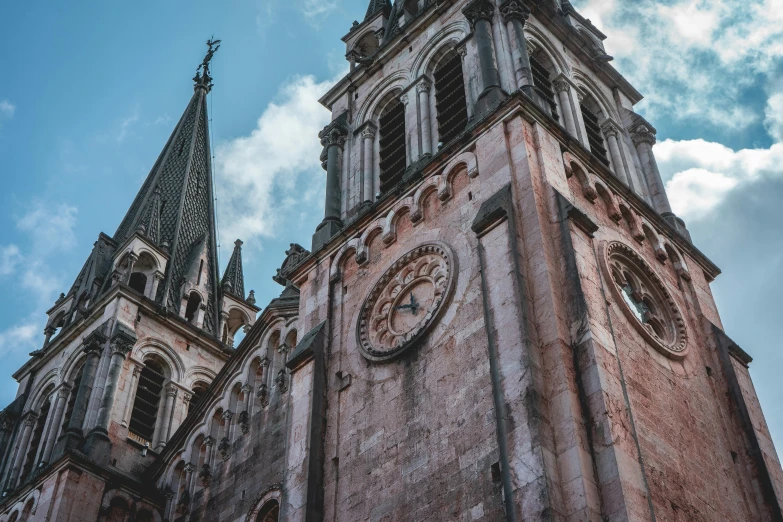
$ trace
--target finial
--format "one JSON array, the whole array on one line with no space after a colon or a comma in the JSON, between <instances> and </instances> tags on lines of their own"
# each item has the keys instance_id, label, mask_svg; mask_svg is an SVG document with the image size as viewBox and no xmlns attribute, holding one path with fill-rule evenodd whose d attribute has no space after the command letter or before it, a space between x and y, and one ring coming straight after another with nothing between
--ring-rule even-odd
<instances>
[{"instance_id":1,"label":"finial","mask_svg":"<svg viewBox=\"0 0 783 522\"><path fill-rule=\"evenodd\" d=\"M237 239L234 243L236 248L241 248L242 244L243 246L243 241L239 239Z\"/></svg>"},{"instance_id":2,"label":"finial","mask_svg":"<svg viewBox=\"0 0 783 522\"><path fill-rule=\"evenodd\" d=\"M255 305L256 301L255 296L255 294L254 290L250 290L249 294L246 300L247 303L251 305Z\"/></svg>"},{"instance_id":3,"label":"finial","mask_svg":"<svg viewBox=\"0 0 783 522\"><path fill-rule=\"evenodd\" d=\"M212 80L209 69L209 64L216 51L219 49L221 40L215 40L214 36L205 43L208 45L208 50L202 62L197 68L197 72L193 80L196 84L196 87L203 87L207 89L207 91L211 90L212 85L211 80Z\"/></svg>"}]
</instances>

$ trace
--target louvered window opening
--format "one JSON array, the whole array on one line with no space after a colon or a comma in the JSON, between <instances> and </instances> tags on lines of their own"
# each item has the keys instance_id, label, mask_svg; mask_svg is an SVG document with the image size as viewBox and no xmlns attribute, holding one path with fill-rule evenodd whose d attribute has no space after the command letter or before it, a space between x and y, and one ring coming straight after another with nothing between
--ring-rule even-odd
<instances>
[{"instance_id":1,"label":"louvered window opening","mask_svg":"<svg viewBox=\"0 0 783 522\"><path fill-rule=\"evenodd\" d=\"M444 146L455 138L467 127L468 116L461 57L455 54L437 67L434 73L437 118L440 141Z\"/></svg>"},{"instance_id":2,"label":"louvered window opening","mask_svg":"<svg viewBox=\"0 0 783 522\"><path fill-rule=\"evenodd\" d=\"M64 416L64 419L61 428L63 434L68 427L73 411L75 404L76 399L82 376L83 367L79 371L78 375L74 380L70 393Z\"/></svg>"},{"instance_id":3,"label":"louvered window opening","mask_svg":"<svg viewBox=\"0 0 783 522\"><path fill-rule=\"evenodd\" d=\"M142 443L151 443L154 433L161 394L165 378L159 365L149 361L142 370L139 378L139 382L133 407L129 428L131 438Z\"/></svg>"},{"instance_id":4,"label":"louvered window opening","mask_svg":"<svg viewBox=\"0 0 783 522\"><path fill-rule=\"evenodd\" d=\"M587 134L588 140L592 154L608 167L609 163L607 156L607 152L604 146L604 142L596 115L589 109L583 105L580 105L581 111Z\"/></svg>"},{"instance_id":5,"label":"louvered window opening","mask_svg":"<svg viewBox=\"0 0 783 522\"><path fill-rule=\"evenodd\" d=\"M537 94L542 97L549 106L552 117L556 120L559 120L552 83L551 83L549 71L537 60L532 55L529 59L533 78L534 89Z\"/></svg>"},{"instance_id":6,"label":"louvered window opening","mask_svg":"<svg viewBox=\"0 0 783 522\"><path fill-rule=\"evenodd\" d=\"M379 121L380 163L380 192L385 192L395 186L402 178L406 165L405 130L405 121L404 106L400 101L396 100L385 110Z\"/></svg>"},{"instance_id":7,"label":"louvered window opening","mask_svg":"<svg viewBox=\"0 0 783 522\"><path fill-rule=\"evenodd\" d=\"M43 434L51 404L50 401L47 400L40 410L35 426L30 442L23 469L20 477L22 481L30 474L33 469L35 459Z\"/></svg>"}]
</instances>

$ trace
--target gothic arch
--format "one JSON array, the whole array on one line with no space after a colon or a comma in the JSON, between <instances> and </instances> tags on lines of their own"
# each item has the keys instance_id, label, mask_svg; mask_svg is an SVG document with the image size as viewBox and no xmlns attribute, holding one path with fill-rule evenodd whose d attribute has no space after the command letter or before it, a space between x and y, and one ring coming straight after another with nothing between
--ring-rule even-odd
<instances>
[{"instance_id":1,"label":"gothic arch","mask_svg":"<svg viewBox=\"0 0 783 522\"><path fill-rule=\"evenodd\" d=\"M133 358L139 361L143 361L147 358L154 355L160 358L167 363L172 373L169 379L174 382L181 382L186 373L184 364L178 354L165 343L156 339L144 339L143 341L139 341L132 351Z\"/></svg>"},{"instance_id":2,"label":"gothic arch","mask_svg":"<svg viewBox=\"0 0 783 522\"><path fill-rule=\"evenodd\" d=\"M278 503L278 505L282 506L282 490L280 484L275 484L263 490L248 512L244 522L257 522L257 518L263 507L269 502L274 501Z\"/></svg>"},{"instance_id":3,"label":"gothic arch","mask_svg":"<svg viewBox=\"0 0 783 522\"><path fill-rule=\"evenodd\" d=\"M396 232L397 224L402 217L406 215L410 217L410 212L413 202L412 197L407 197L397 202L387 215L386 215L382 233L382 240L384 244L388 245L396 241Z\"/></svg>"},{"instance_id":4,"label":"gothic arch","mask_svg":"<svg viewBox=\"0 0 783 522\"><path fill-rule=\"evenodd\" d=\"M112 489L105 492L103 498L101 505L101 511L108 511L110 507L112 501L116 498L120 498L125 501L129 508L130 512L133 512L135 502L132 496L128 493L122 490L118 489Z\"/></svg>"},{"instance_id":5,"label":"gothic arch","mask_svg":"<svg viewBox=\"0 0 783 522\"><path fill-rule=\"evenodd\" d=\"M61 368L60 373L62 383L71 383L77 375L81 367L86 359L86 355L83 350L81 344L70 354Z\"/></svg>"},{"instance_id":6,"label":"gothic arch","mask_svg":"<svg viewBox=\"0 0 783 522\"><path fill-rule=\"evenodd\" d=\"M649 243L652 247L658 260L663 263L668 259L668 255L666 251L665 246L659 234L646 221L642 220L641 227Z\"/></svg>"},{"instance_id":7,"label":"gothic arch","mask_svg":"<svg viewBox=\"0 0 783 522\"><path fill-rule=\"evenodd\" d=\"M602 89L586 75L575 68L572 73L573 79L580 91L585 94L593 98L603 113L604 120L610 120L616 122L621 121L618 113L610 99L606 97Z\"/></svg>"},{"instance_id":8,"label":"gothic arch","mask_svg":"<svg viewBox=\"0 0 783 522\"><path fill-rule=\"evenodd\" d=\"M413 222L418 223L424 218L422 206L421 206L424 199L432 192L438 190L440 183L441 176L432 176L425 181L416 191L413 196L413 202L410 215Z\"/></svg>"},{"instance_id":9,"label":"gothic arch","mask_svg":"<svg viewBox=\"0 0 783 522\"><path fill-rule=\"evenodd\" d=\"M402 92L407 86L407 74L403 71L397 71L385 77L371 92L365 99L364 103L360 107L355 120L357 128L369 120L376 119L381 110L389 100L388 98L396 91Z\"/></svg>"},{"instance_id":10,"label":"gothic arch","mask_svg":"<svg viewBox=\"0 0 783 522\"><path fill-rule=\"evenodd\" d=\"M450 23L443 27L424 45L422 49L416 57L410 69L411 73L409 79L409 83L425 75L431 77L433 72L439 61L448 51L453 49L470 33L468 22L463 20Z\"/></svg>"},{"instance_id":11,"label":"gothic arch","mask_svg":"<svg viewBox=\"0 0 783 522\"><path fill-rule=\"evenodd\" d=\"M541 50L547 57L555 68L555 72L569 77L570 69L567 62L563 56L551 42L541 29L537 26L535 22L531 23L533 19L529 19L525 24L525 32L527 39L533 43L537 50Z\"/></svg>"},{"instance_id":12,"label":"gothic arch","mask_svg":"<svg viewBox=\"0 0 783 522\"><path fill-rule=\"evenodd\" d=\"M581 161L576 158L569 152L565 152L563 155L564 167L568 178L575 176L581 186L582 193L590 202L594 202L598 197L596 190L591 183L591 174Z\"/></svg>"},{"instance_id":13,"label":"gothic arch","mask_svg":"<svg viewBox=\"0 0 783 522\"><path fill-rule=\"evenodd\" d=\"M602 183L596 181L595 185L596 191L604 203L608 217L617 223L623 218L618 207L614 196L610 190L605 187Z\"/></svg>"},{"instance_id":14,"label":"gothic arch","mask_svg":"<svg viewBox=\"0 0 783 522\"><path fill-rule=\"evenodd\" d=\"M190 389L198 382L207 380L210 384L216 376L215 372L206 367L200 366L192 366L187 372L183 380L186 387Z\"/></svg>"},{"instance_id":15,"label":"gothic arch","mask_svg":"<svg viewBox=\"0 0 783 522\"><path fill-rule=\"evenodd\" d=\"M37 410L40 406L44 398L42 394L46 391L47 387L51 386L53 392L58 383L58 369L54 368L49 371L35 386L29 395L30 399L28 402L28 409L32 409Z\"/></svg>"}]
</instances>

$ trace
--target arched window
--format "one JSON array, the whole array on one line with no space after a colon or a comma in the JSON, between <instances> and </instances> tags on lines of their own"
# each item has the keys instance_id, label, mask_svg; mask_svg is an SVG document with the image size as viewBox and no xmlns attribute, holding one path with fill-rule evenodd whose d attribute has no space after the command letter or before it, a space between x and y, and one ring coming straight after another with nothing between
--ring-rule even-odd
<instances>
[{"instance_id":1,"label":"arched window","mask_svg":"<svg viewBox=\"0 0 783 522\"><path fill-rule=\"evenodd\" d=\"M597 158L608 167L610 164L608 159L604 141L600 126L599 116L601 113L600 109L596 102L590 97L585 97L580 104L580 108L582 115L591 152Z\"/></svg>"},{"instance_id":2,"label":"arched window","mask_svg":"<svg viewBox=\"0 0 783 522\"><path fill-rule=\"evenodd\" d=\"M379 119L380 192L386 192L401 180L406 167L406 139L404 106L399 99L395 99L385 107Z\"/></svg>"},{"instance_id":3,"label":"arched window","mask_svg":"<svg viewBox=\"0 0 783 522\"><path fill-rule=\"evenodd\" d=\"M131 274L129 281L129 286L134 290L144 295L146 289L147 281L147 276L143 273L139 272L135 272Z\"/></svg>"},{"instance_id":4,"label":"arched window","mask_svg":"<svg viewBox=\"0 0 783 522\"><path fill-rule=\"evenodd\" d=\"M257 517L255 522L278 522L279 518L279 504L277 500L270 500L263 505Z\"/></svg>"},{"instance_id":5,"label":"arched window","mask_svg":"<svg viewBox=\"0 0 783 522\"><path fill-rule=\"evenodd\" d=\"M20 477L23 482L34 469L35 459L41 443L48 416L51 406L51 402L48 396L44 401L39 410L38 415L34 429L32 433L22 472Z\"/></svg>"},{"instance_id":6,"label":"arched window","mask_svg":"<svg viewBox=\"0 0 783 522\"><path fill-rule=\"evenodd\" d=\"M466 98L461 57L452 50L447 53L441 60L434 72L436 105L439 141L443 144L448 143L459 135L466 128L468 120Z\"/></svg>"},{"instance_id":7,"label":"arched window","mask_svg":"<svg viewBox=\"0 0 783 522\"><path fill-rule=\"evenodd\" d=\"M19 511L16 511L9 517L8 522L17 522L18 520L19 515Z\"/></svg>"},{"instance_id":8,"label":"arched window","mask_svg":"<svg viewBox=\"0 0 783 522\"><path fill-rule=\"evenodd\" d=\"M79 387L81 382L83 371L83 363L77 372L73 381L65 411L63 418L63 422L61 426L61 432L64 433L68 426L72 415Z\"/></svg>"},{"instance_id":9,"label":"arched window","mask_svg":"<svg viewBox=\"0 0 783 522\"><path fill-rule=\"evenodd\" d=\"M551 79L553 74L553 68L546 54L543 51L539 50L529 57L533 79L533 86L535 91L546 103L552 116L555 120L559 120L555 95Z\"/></svg>"},{"instance_id":10,"label":"arched window","mask_svg":"<svg viewBox=\"0 0 783 522\"><path fill-rule=\"evenodd\" d=\"M125 500L119 497L114 497L111 501L106 519L106 522L127 522L130 514L130 510Z\"/></svg>"},{"instance_id":11,"label":"arched window","mask_svg":"<svg viewBox=\"0 0 783 522\"><path fill-rule=\"evenodd\" d=\"M141 371L137 391L133 406L129 427L129 436L138 442L152 444L154 434L157 421L159 404L165 376L163 365L155 360L147 360Z\"/></svg>"},{"instance_id":12,"label":"arched window","mask_svg":"<svg viewBox=\"0 0 783 522\"><path fill-rule=\"evenodd\" d=\"M35 498L30 498L25 505L22 512L20 517L19 522L27 522L30 520L30 516L32 512L35 502Z\"/></svg>"},{"instance_id":13,"label":"arched window","mask_svg":"<svg viewBox=\"0 0 783 522\"><path fill-rule=\"evenodd\" d=\"M192 396L188 405L188 415L194 406L194 405L198 403L203 396L206 391L208 384L203 382L198 382L193 385L192 391Z\"/></svg>"},{"instance_id":14,"label":"arched window","mask_svg":"<svg viewBox=\"0 0 783 522\"><path fill-rule=\"evenodd\" d=\"M198 312L201 302L201 295L197 292L191 292L187 304L185 314L185 318L187 322L194 323L198 316Z\"/></svg>"}]
</instances>

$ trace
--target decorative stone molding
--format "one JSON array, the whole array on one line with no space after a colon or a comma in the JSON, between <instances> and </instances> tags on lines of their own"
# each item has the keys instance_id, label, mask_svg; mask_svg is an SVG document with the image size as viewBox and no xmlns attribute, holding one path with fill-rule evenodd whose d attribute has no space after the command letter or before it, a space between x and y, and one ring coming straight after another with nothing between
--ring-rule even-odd
<instances>
[{"instance_id":1,"label":"decorative stone molding","mask_svg":"<svg viewBox=\"0 0 783 522\"><path fill-rule=\"evenodd\" d=\"M521 0L506 0L500 4L499 9L502 16L505 22L514 21L518 21L523 24L526 22L530 14L530 10L525 6Z\"/></svg>"},{"instance_id":2,"label":"decorative stone molding","mask_svg":"<svg viewBox=\"0 0 783 522\"><path fill-rule=\"evenodd\" d=\"M83 341L83 351L88 354L93 353L100 354L108 338L103 333L96 329L85 337Z\"/></svg>"},{"instance_id":3,"label":"decorative stone molding","mask_svg":"<svg viewBox=\"0 0 783 522\"><path fill-rule=\"evenodd\" d=\"M557 93L563 92L567 92L571 85L568 81L561 77L553 81L553 85Z\"/></svg>"},{"instance_id":4,"label":"decorative stone molding","mask_svg":"<svg viewBox=\"0 0 783 522\"><path fill-rule=\"evenodd\" d=\"M631 136L633 143L637 146L642 143L646 143L651 146L656 143L656 136L646 125L640 125L631 132Z\"/></svg>"},{"instance_id":5,"label":"decorative stone molding","mask_svg":"<svg viewBox=\"0 0 783 522\"><path fill-rule=\"evenodd\" d=\"M125 358L132 349L136 341L136 335L130 330L118 324L112 336L110 344L113 354L118 354Z\"/></svg>"},{"instance_id":6,"label":"decorative stone molding","mask_svg":"<svg viewBox=\"0 0 783 522\"><path fill-rule=\"evenodd\" d=\"M238 423L241 431L243 434L247 434L249 430L249 414L247 410L240 412L238 419Z\"/></svg>"},{"instance_id":7,"label":"decorative stone molding","mask_svg":"<svg viewBox=\"0 0 783 522\"><path fill-rule=\"evenodd\" d=\"M472 30L474 30L475 24L479 21L485 21L492 23L495 12L495 3L491 0L471 0L462 10L462 12L469 22Z\"/></svg>"},{"instance_id":8,"label":"decorative stone molding","mask_svg":"<svg viewBox=\"0 0 783 522\"><path fill-rule=\"evenodd\" d=\"M259 400L260 404L264 407L268 406L269 402L268 390L268 386L265 384L261 384L256 394L256 395Z\"/></svg>"},{"instance_id":9,"label":"decorative stone molding","mask_svg":"<svg viewBox=\"0 0 783 522\"><path fill-rule=\"evenodd\" d=\"M409 103L409 99L407 94L402 94L399 99L401 103L407 107L408 103Z\"/></svg>"},{"instance_id":10,"label":"decorative stone molding","mask_svg":"<svg viewBox=\"0 0 783 522\"><path fill-rule=\"evenodd\" d=\"M38 419L38 413L32 412L28 412L28 413L23 422L25 427L33 427L37 421Z\"/></svg>"},{"instance_id":11,"label":"decorative stone molding","mask_svg":"<svg viewBox=\"0 0 783 522\"><path fill-rule=\"evenodd\" d=\"M322 146L326 148L335 145L341 148L344 146L348 134L348 130L339 119L335 119L323 128L321 132L318 135Z\"/></svg>"},{"instance_id":12,"label":"decorative stone molding","mask_svg":"<svg viewBox=\"0 0 783 522\"><path fill-rule=\"evenodd\" d=\"M374 139L377 131L377 127L373 122L369 122L362 128L361 135L362 139Z\"/></svg>"},{"instance_id":13,"label":"decorative stone molding","mask_svg":"<svg viewBox=\"0 0 783 522\"><path fill-rule=\"evenodd\" d=\"M278 371L278 374L275 380L278 388L281 393L285 393L288 389L287 376L284 368Z\"/></svg>"},{"instance_id":14,"label":"decorative stone molding","mask_svg":"<svg viewBox=\"0 0 783 522\"><path fill-rule=\"evenodd\" d=\"M627 319L649 344L663 355L678 361L685 357L687 348L687 333L682 313L667 288L655 272L635 250L621 242L604 242L599 245L602 271L612 296Z\"/></svg>"},{"instance_id":15,"label":"decorative stone molding","mask_svg":"<svg viewBox=\"0 0 783 522\"><path fill-rule=\"evenodd\" d=\"M230 441L228 437L223 437L218 445L218 449L224 461L230 457L230 452L231 446Z\"/></svg>"},{"instance_id":16,"label":"decorative stone molding","mask_svg":"<svg viewBox=\"0 0 783 522\"><path fill-rule=\"evenodd\" d=\"M178 393L179 389L179 387L173 383L169 383L166 387L166 396L169 397L176 397Z\"/></svg>"},{"instance_id":17,"label":"decorative stone molding","mask_svg":"<svg viewBox=\"0 0 783 522\"><path fill-rule=\"evenodd\" d=\"M72 388L72 386L66 383L63 383L58 390L57 395L60 399L61 398L67 399L70 395Z\"/></svg>"},{"instance_id":18,"label":"decorative stone molding","mask_svg":"<svg viewBox=\"0 0 783 522\"><path fill-rule=\"evenodd\" d=\"M364 357L375 362L384 362L392 360L417 343L435 323L445 308L454 286L456 267L454 255L449 247L439 241L422 245L405 254L388 268L376 283L362 306L357 326L357 337L360 350Z\"/></svg>"},{"instance_id":19,"label":"decorative stone molding","mask_svg":"<svg viewBox=\"0 0 783 522\"><path fill-rule=\"evenodd\" d=\"M212 475L211 468L209 464L204 464L199 472L199 477L201 481L204 488L208 488L211 484L212 480Z\"/></svg>"},{"instance_id":20,"label":"decorative stone molding","mask_svg":"<svg viewBox=\"0 0 783 522\"><path fill-rule=\"evenodd\" d=\"M614 121L607 119L601 125L601 130L607 138L612 136L616 137L621 133L621 129Z\"/></svg>"}]
</instances>

